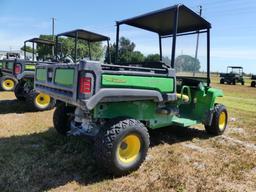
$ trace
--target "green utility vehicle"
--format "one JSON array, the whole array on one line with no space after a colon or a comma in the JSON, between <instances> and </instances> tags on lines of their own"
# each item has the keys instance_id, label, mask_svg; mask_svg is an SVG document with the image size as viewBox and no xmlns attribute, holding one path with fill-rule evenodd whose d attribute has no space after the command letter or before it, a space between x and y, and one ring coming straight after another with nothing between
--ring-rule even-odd
<instances>
[{"instance_id":1,"label":"green utility vehicle","mask_svg":"<svg viewBox=\"0 0 256 192\"><path fill-rule=\"evenodd\" d=\"M117 22L116 53L119 52L119 30L121 25L128 25L156 33L159 40L160 60L162 60L162 38L172 37L172 53L170 66L162 62L127 63L123 64L118 62L118 54L116 58L116 64L107 64L91 61L81 61L77 64L68 64L57 63L53 65L42 63L36 66L35 87L37 91L43 92L65 103L57 106L53 117L54 127L62 135L83 135L90 138L94 141L95 158L99 165L112 174L117 175L124 175L139 168L146 157L150 142L148 129L156 129L168 126L175 126L188 127L203 123L208 134L217 135L223 134L227 125L228 114L224 105L216 103L216 98L224 96L221 90L210 87L210 32L211 24L184 5L177 5L167 8L125 20ZM187 77L177 77L174 68L175 62L176 36L204 33L207 37L207 78Z\"/></svg>"},{"instance_id":2,"label":"green utility vehicle","mask_svg":"<svg viewBox=\"0 0 256 192\"><path fill-rule=\"evenodd\" d=\"M252 80L251 83L251 87L256 87L256 75L252 75L251 80Z\"/></svg>"},{"instance_id":3,"label":"green utility vehicle","mask_svg":"<svg viewBox=\"0 0 256 192\"><path fill-rule=\"evenodd\" d=\"M16 77L13 74L13 70L15 59L17 59L21 56L18 53L8 52L6 54L6 59L0 60L0 88L5 91L13 91L18 81Z\"/></svg>"},{"instance_id":4,"label":"green utility vehicle","mask_svg":"<svg viewBox=\"0 0 256 192\"><path fill-rule=\"evenodd\" d=\"M241 85L244 85L243 72L243 67L237 66L228 66L227 69L227 73L220 73L220 84L226 84L224 83L236 85L236 83L241 83Z\"/></svg>"},{"instance_id":5,"label":"green utility vehicle","mask_svg":"<svg viewBox=\"0 0 256 192\"><path fill-rule=\"evenodd\" d=\"M49 49L50 48L54 48L55 43L54 42L54 41L42 39L40 38L34 38L27 40L23 43L25 48L27 43L32 43L32 61L28 60L26 51L24 51L24 55L25 59L18 59L14 60L14 62L10 72L18 81L17 85L15 87L14 91L16 98L20 101L26 101L32 109L35 109L40 111L52 109L55 105L56 101L55 99L50 97L49 95L35 91L34 86L34 78L36 61L35 60L35 44L38 45L42 45ZM44 58L44 60L50 60L53 58Z\"/></svg>"}]
</instances>

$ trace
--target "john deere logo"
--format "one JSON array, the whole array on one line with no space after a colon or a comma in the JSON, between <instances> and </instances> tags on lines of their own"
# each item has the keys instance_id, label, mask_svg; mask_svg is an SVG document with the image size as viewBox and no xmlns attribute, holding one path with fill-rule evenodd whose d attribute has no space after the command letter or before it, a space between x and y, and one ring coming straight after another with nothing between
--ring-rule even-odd
<instances>
[{"instance_id":1,"label":"john deere logo","mask_svg":"<svg viewBox=\"0 0 256 192\"><path fill-rule=\"evenodd\" d=\"M119 83L126 83L127 81L123 79L116 78L110 77L104 77L104 80L108 82Z\"/></svg>"}]
</instances>

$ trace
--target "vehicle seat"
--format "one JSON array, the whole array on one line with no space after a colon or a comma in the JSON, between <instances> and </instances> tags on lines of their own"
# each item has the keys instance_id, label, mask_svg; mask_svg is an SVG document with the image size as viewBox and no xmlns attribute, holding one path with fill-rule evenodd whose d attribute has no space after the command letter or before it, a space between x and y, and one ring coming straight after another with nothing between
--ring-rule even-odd
<instances>
[{"instance_id":1,"label":"vehicle seat","mask_svg":"<svg viewBox=\"0 0 256 192\"><path fill-rule=\"evenodd\" d=\"M183 95L179 93L176 94L178 100L180 100L185 103L189 103L190 100L188 95L183 94Z\"/></svg>"}]
</instances>

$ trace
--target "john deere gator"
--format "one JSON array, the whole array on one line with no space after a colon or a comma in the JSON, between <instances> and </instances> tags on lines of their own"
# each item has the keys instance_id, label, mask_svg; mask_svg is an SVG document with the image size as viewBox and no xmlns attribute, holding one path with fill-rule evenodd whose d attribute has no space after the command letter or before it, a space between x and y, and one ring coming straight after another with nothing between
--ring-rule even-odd
<instances>
[{"instance_id":1,"label":"john deere gator","mask_svg":"<svg viewBox=\"0 0 256 192\"><path fill-rule=\"evenodd\" d=\"M24 54L25 59L17 59L13 61L13 64L11 68L10 73L15 78L18 80L17 84L15 87L14 91L16 98L20 101L26 101L31 109L39 110L39 111L52 109L55 105L56 102L55 99L50 97L49 95L41 93L35 91L34 86L34 78L36 61L35 56L35 44L38 45L43 45L47 47L47 48L51 48L54 47L55 43L54 41L42 39L40 38L34 38L27 40L23 43L25 48L27 43L32 43L32 61L28 59L27 60L26 51L25 49ZM53 58L44 58L47 60L51 60Z\"/></svg>"},{"instance_id":2,"label":"john deere gator","mask_svg":"<svg viewBox=\"0 0 256 192\"><path fill-rule=\"evenodd\" d=\"M116 51L117 55L115 64L106 64L89 60L83 60L78 63L69 64L59 63L51 64L44 62L36 66L35 89L63 102L63 104L57 106L53 118L54 128L62 135L82 135L86 138L91 138L94 144L95 159L99 166L114 175L124 175L139 168L145 159L150 143L148 130L174 126L186 127L203 124L207 133L214 135L224 134L227 124L228 114L225 106L216 102L216 97L223 97L223 91L210 87L210 34L211 24L184 5L176 5L128 19L116 22L117 29L116 44ZM160 62L124 63L119 63L119 30L122 25L128 25L155 33L159 39ZM176 76L175 68L175 59L176 41L178 36L206 33L207 41L207 78ZM162 38L172 38L172 44L171 65L162 62ZM90 41L95 41L103 38L93 35L87 36Z\"/></svg>"}]
</instances>

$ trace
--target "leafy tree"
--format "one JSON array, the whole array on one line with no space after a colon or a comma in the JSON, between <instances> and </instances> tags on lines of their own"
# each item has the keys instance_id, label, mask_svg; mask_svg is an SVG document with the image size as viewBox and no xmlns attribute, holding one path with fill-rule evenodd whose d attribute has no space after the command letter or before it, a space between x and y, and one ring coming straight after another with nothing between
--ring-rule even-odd
<instances>
[{"instance_id":1,"label":"leafy tree","mask_svg":"<svg viewBox=\"0 0 256 192\"><path fill-rule=\"evenodd\" d=\"M193 72L193 71L197 72L199 71L201 66L200 67L200 62L199 60L194 58L194 57L187 55L181 55L177 57L175 61L175 68L177 72L184 71L189 72Z\"/></svg>"},{"instance_id":2,"label":"leafy tree","mask_svg":"<svg viewBox=\"0 0 256 192\"><path fill-rule=\"evenodd\" d=\"M74 38L64 38L60 37L58 40L59 43L57 49L57 54L60 56L65 57L70 56L73 60L75 57L75 42ZM77 49L77 59L89 58L89 49L87 41L82 40L78 40ZM97 42L95 43L91 43L91 53L92 59L99 60L103 57L104 49L101 42ZM52 57L52 50L51 46L41 44L37 44L37 51L39 59L42 59L48 57ZM48 40L53 40L52 35L40 35L40 38ZM61 54L62 51L62 56Z\"/></svg>"},{"instance_id":3,"label":"leafy tree","mask_svg":"<svg viewBox=\"0 0 256 192\"><path fill-rule=\"evenodd\" d=\"M27 45L25 50L25 46L22 46L20 49L20 50L25 51L26 49L26 52L32 53L33 52L32 47L28 46ZM36 49L35 52L36 54Z\"/></svg>"},{"instance_id":4,"label":"leafy tree","mask_svg":"<svg viewBox=\"0 0 256 192\"><path fill-rule=\"evenodd\" d=\"M41 59L49 58L53 57L52 46L41 44L37 44L37 48L38 58ZM53 39L52 35L40 35L39 38L47 40L53 40Z\"/></svg>"},{"instance_id":5,"label":"leafy tree","mask_svg":"<svg viewBox=\"0 0 256 192\"><path fill-rule=\"evenodd\" d=\"M133 53L132 51L130 62L143 62L144 60L144 55L139 51L134 51Z\"/></svg>"},{"instance_id":6,"label":"leafy tree","mask_svg":"<svg viewBox=\"0 0 256 192\"><path fill-rule=\"evenodd\" d=\"M145 58L144 59L144 55L140 52L135 50L136 45L128 39L124 37L121 37L119 43L119 53L118 62L121 63L138 62L143 62ZM116 63L115 59L116 55L116 45L115 43L111 45L110 46L110 53L111 61L112 63ZM110 56L106 55L105 61L108 61L108 57Z\"/></svg>"},{"instance_id":7,"label":"leafy tree","mask_svg":"<svg viewBox=\"0 0 256 192\"><path fill-rule=\"evenodd\" d=\"M146 56L145 59L146 62L159 62L160 60L160 55L158 54L150 54Z\"/></svg>"}]
</instances>

